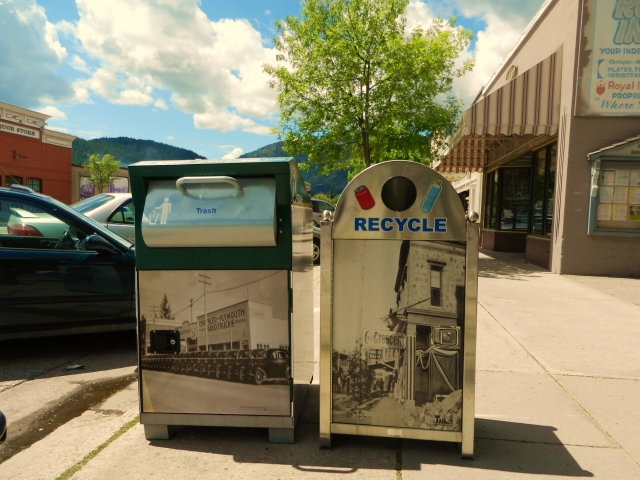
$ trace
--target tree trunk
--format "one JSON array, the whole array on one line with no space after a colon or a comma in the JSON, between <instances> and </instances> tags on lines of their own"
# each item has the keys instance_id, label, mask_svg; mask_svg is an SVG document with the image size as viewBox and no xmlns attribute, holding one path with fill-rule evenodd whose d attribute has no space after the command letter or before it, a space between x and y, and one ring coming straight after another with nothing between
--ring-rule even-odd
<instances>
[{"instance_id":1,"label":"tree trunk","mask_svg":"<svg viewBox=\"0 0 640 480\"><path fill-rule=\"evenodd\" d=\"M363 129L362 132L362 143L363 157L365 162L365 166L368 168L369 167L371 162L370 155L370 149L368 132L367 131Z\"/></svg>"}]
</instances>

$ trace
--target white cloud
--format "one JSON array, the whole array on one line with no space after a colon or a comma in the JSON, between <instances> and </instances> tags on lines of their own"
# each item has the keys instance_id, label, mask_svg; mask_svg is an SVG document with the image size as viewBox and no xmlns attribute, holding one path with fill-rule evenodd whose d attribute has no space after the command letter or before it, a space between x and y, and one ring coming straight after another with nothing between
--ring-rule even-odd
<instances>
[{"instance_id":1,"label":"white cloud","mask_svg":"<svg viewBox=\"0 0 640 480\"><path fill-rule=\"evenodd\" d=\"M168 106L166 104L163 99L156 99L153 105L162 110L168 110Z\"/></svg>"},{"instance_id":2,"label":"white cloud","mask_svg":"<svg viewBox=\"0 0 640 480\"><path fill-rule=\"evenodd\" d=\"M106 136L104 132L100 130L80 130L76 132L78 136L84 139L91 139L103 137Z\"/></svg>"},{"instance_id":3,"label":"white cloud","mask_svg":"<svg viewBox=\"0 0 640 480\"><path fill-rule=\"evenodd\" d=\"M0 58L0 70L2 78L2 101L28 108L34 108L46 101L67 100L73 96L73 90L68 80L56 74L56 70L68 55L65 49L60 43L55 27L47 20L44 9L36 4L34 0L14 0L9 3L4 3L0 8L0 24L2 28L2 35L5 40L2 44Z\"/></svg>"},{"instance_id":4,"label":"white cloud","mask_svg":"<svg viewBox=\"0 0 640 480\"><path fill-rule=\"evenodd\" d=\"M469 106L480 90L489 80L516 43L528 23L542 3L542 0L523 2L516 0L446 0L438 4L430 3L428 7L422 0L410 0L407 12L407 28L411 29L419 25L425 28L429 27L434 17L447 17L454 13L458 13L468 17L477 17L486 24L485 28L475 33L475 42L473 51L467 50L460 55L458 62L460 66L465 59L475 58L474 70L453 82L453 94L462 100L465 108Z\"/></svg>"},{"instance_id":5,"label":"white cloud","mask_svg":"<svg viewBox=\"0 0 640 480\"><path fill-rule=\"evenodd\" d=\"M50 115L52 119L57 120L65 120L68 118L64 112L53 106L49 105L38 109L37 111L46 115Z\"/></svg>"},{"instance_id":6,"label":"white cloud","mask_svg":"<svg viewBox=\"0 0 640 480\"><path fill-rule=\"evenodd\" d=\"M70 130L66 128L57 126L49 126L48 124L47 128L48 130L57 131L57 132L69 134L70 132Z\"/></svg>"},{"instance_id":7,"label":"white cloud","mask_svg":"<svg viewBox=\"0 0 640 480\"><path fill-rule=\"evenodd\" d=\"M233 149L233 150L222 157L222 160L226 160L235 159L239 157L243 152L243 149L237 147Z\"/></svg>"},{"instance_id":8,"label":"white cloud","mask_svg":"<svg viewBox=\"0 0 640 480\"><path fill-rule=\"evenodd\" d=\"M276 93L267 86L268 76L262 71L264 63L275 63L275 51L264 46L260 33L246 20L223 19L212 23L198 7L199 0L184 0L180 2L161 2L157 0L112 0L108 2L95 2L88 0L77 0L80 19L77 25L77 37L88 55L98 62L99 66L90 78L77 81L76 90L80 98L86 98L84 92L93 92L116 104L166 106L158 96L158 90L169 90L173 106L193 116L195 127L226 131L238 129L259 134L271 134L269 127L257 122L273 123L273 116L277 114Z\"/></svg>"},{"instance_id":9,"label":"white cloud","mask_svg":"<svg viewBox=\"0 0 640 480\"><path fill-rule=\"evenodd\" d=\"M167 136L167 140L169 141L173 141L174 139L174 137L170 135L171 136Z\"/></svg>"},{"instance_id":10,"label":"white cloud","mask_svg":"<svg viewBox=\"0 0 640 480\"><path fill-rule=\"evenodd\" d=\"M271 15L271 10L266 10L265 13L265 15Z\"/></svg>"},{"instance_id":11,"label":"white cloud","mask_svg":"<svg viewBox=\"0 0 640 480\"><path fill-rule=\"evenodd\" d=\"M70 62L70 66L76 70L81 72L88 73L89 73L89 69L84 59L83 59L77 55L74 55L71 60Z\"/></svg>"}]
</instances>

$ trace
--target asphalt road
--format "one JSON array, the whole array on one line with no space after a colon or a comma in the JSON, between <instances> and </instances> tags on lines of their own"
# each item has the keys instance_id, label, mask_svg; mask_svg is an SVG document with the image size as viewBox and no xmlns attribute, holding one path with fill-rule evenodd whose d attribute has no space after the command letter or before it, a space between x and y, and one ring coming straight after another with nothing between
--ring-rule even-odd
<instances>
[{"instance_id":1,"label":"asphalt road","mask_svg":"<svg viewBox=\"0 0 640 480\"><path fill-rule=\"evenodd\" d=\"M155 371L144 370L142 377L145 387L143 391L143 407L145 412L180 413L232 414L290 415L289 385L254 385Z\"/></svg>"}]
</instances>

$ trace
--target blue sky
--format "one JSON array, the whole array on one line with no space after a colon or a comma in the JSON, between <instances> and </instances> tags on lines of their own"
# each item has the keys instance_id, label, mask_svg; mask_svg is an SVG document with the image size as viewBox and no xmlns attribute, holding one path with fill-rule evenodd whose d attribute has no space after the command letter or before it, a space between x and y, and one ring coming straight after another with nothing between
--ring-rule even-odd
<instances>
[{"instance_id":1,"label":"blue sky","mask_svg":"<svg viewBox=\"0 0 640 480\"><path fill-rule=\"evenodd\" d=\"M299 14L300 2L294 0L0 0L0 28L4 32L0 56L0 101L52 115L48 126L85 139L123 136L152 140L190 149L207 158L234 157L278 140L268 130L276 123L278 112L274 91L267 87L262 65L275 60L272 42L275 19ZM407 12L409 26L428 25L432 18L456 15L459 24L473 30L475 38L464 58L473 56L477 62L474 71L454 84L454 93L469 104L515 43L543 0L411 0Z\"/></svg>"}]
</instances>

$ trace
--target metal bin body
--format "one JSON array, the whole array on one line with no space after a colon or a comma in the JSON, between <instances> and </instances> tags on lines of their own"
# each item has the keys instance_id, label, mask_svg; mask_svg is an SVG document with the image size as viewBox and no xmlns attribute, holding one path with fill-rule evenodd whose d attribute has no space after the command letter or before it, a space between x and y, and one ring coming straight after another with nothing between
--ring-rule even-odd
<instances>
[{"instance_id":1,"label":"metal bin body","mask_svg":"<svg viewBox=\"0 0 640 480\"><path fill-rule=\"evenodd\" d=\"M478 225L467 221L461 201L450 183L434 170L418 163L403 161L387 161L364 170L350 182L342 193L333 219L321 222L322 233L320 365L320 444L330 446L332 433L395 437L460 442L464 456L473 456L473 438L477 289Z\"/></svg>"},{"instance_id":2,"label":"metal bin body","mask_svg":"<svg viewBox=\"0 0 640 480\"><path fill-rule=\"evenodd\" d=\"M173 425L249 426L269 428L271 441L292 442L295 421L313 374L312 210L310 200L294 159L290 158L140 162L129 167L136 217L136 254L141 418L147 438L169 438Z\"/></svg>"}]
</instances>

